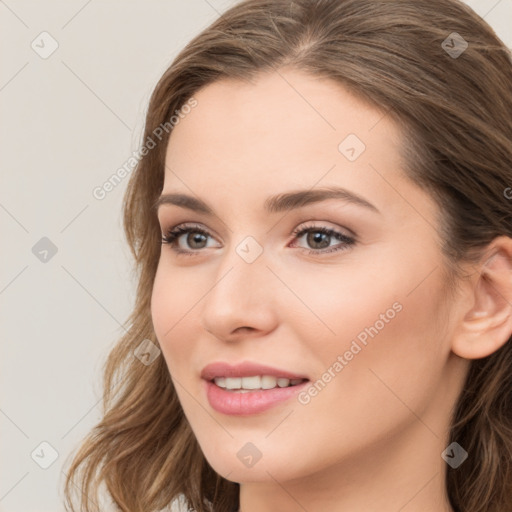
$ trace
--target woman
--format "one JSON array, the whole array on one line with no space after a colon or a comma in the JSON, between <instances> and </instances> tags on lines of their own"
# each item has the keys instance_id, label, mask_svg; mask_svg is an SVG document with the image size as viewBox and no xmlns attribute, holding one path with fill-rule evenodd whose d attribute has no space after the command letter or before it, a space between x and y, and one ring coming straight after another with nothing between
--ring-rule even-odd
<instances>
[{"instance_id":1,"label":"woman","mask_svg":"<svg viewBox=\"0 0 512 512\"><path fill-rule=\"evenodd\" d=\"M87 437L69 469L65 498L72 510L72 491L85 510L95 510L100 483L121 511L161 510L180 496L195 511L412 511L501 512L512 509L512 71L511 54L484 21L458 0L247 0L230 9L185 47L158 83L150 101L139 165L130 180L124 203L125 232L141 274L130 329L110 355L105 370L104 418Z\"/></svg>"}]
</instances>

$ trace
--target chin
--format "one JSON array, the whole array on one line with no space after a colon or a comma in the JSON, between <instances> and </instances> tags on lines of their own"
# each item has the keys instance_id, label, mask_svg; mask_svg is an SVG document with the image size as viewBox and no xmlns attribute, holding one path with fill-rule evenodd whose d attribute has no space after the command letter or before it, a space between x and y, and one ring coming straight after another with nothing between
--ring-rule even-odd
<instances>
[{"instance_id":1,"label":"chin","mask_svg":"<svg viewBox=\"0 0 512 512\"><path fill-rule=\"evenodd\" d=\"M260 451L262 457L258 458L256 449L247 442L238 442L232 439L232 445L224 444L219 450L209 449L203 450L203 454L214 471L227 480L238 483L258 482L283 481L300 477L307 469L297 465L297 456L293 453L282 453L276 452L276 446L268 446ZM265 452L271 453L271 456L265 456Z\"/></svg>"}]
</instances>

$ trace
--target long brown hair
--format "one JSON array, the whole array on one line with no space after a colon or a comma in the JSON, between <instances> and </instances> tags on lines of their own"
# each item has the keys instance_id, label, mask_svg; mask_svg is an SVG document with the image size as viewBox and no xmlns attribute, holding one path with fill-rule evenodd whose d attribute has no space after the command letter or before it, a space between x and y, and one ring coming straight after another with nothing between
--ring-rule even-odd
<instances>
[{"instance_id":1,"label":"long brown hair","mask_svg":"<svg viewBox=\"0 0 512 512\"><path fill-rule=\"evenodd\" d=\"M258 73L290 67L333 80L393 118L406 134L403 147L408 175L437 201L441 213L440 228L449 275L458 277L459 262L476 261L479 251L499 235L512 236L512 55L488 25L468 7L457 0L246 0L231 8L195 38L179 54L157 84L150 101L143 140L155 139L155 132L201 88L221 78L249 80ZM103 417L74 455L65 486L66 506L75 511L74 492L83 511L97 510L101 483L112 501L123 512L159 511L180 495L197 511L233 512L239 506L239 485L218 476L206 461L184 415L163 357L146 366L134 356L134 351L145 338L158 345L151 321L150 299L161 248L161 232L153 205L163 188L165 149L172 130L164 130L160 141L141 158L128 183L124 201L124 224L126 237L134 257L139 278L134 310L129 319L129 329L107 358L104 370ZM450 441L456 440L470 456L458 469L447 468L446 491L452 506L456 512L503 512L512 508L512 338L491 356L471 362L467 381L453 413Z\"/></svg>"}]
</instances>

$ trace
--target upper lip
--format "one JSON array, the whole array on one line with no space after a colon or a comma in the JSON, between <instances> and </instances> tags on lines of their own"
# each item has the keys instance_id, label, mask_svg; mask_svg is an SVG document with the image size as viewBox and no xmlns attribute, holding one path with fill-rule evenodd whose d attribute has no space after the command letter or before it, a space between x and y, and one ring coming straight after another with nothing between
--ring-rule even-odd
<instances>
[{"instance_id":1,"label":"upper lip","mask_svg":"<svg viewBox=\"0 0 512 512\"><path fill-rule=\"evenodd\" d=\"M201 372L201 378L210 381L217 377L241 377L269 375L272 376L290 379L308 379L306 376L298 374L285 370L253 362L246 361L238 364L232 365L225 362L216 362L206 365Z\"/></svg>"}]
</instances>

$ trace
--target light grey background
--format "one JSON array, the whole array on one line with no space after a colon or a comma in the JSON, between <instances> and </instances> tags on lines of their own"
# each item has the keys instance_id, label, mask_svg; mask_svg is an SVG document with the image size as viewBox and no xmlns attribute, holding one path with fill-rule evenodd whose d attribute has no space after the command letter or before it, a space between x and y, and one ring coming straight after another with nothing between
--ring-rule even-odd
<instances>
[{"instance_id":1,"label":"light grey background","mask_svg":"<svg viewBox=\"0 0 512 512\"><path fill-rule=\"evenodd\" d=\"M110 349L121 336L134 299L135 283L121 222L121 202L127 179L99 201L91 193L121 167L138 147L147 102L155 83L180 49L231 4L234 0L135 0L63 0L44 2L36 0L0 0L0 143L1 165L0 216L2 243L0 266L0 330L3 348L0 359L0 512L62 512L63 464L87 432L100 418L101 368ZM512 48L512 0L472 0L467 2L489 23L508 46ZM31 249L45 236L58 248L54 257L40 248L38 258ZM46 30L59 45L53 54L44 59L31 47L32 41L40 53L51 50L51 40L40 34ZM46 470L39 465L51 462L52 450L41 442L49 443L59 456Z\"/></svg>"}]
</instances>

